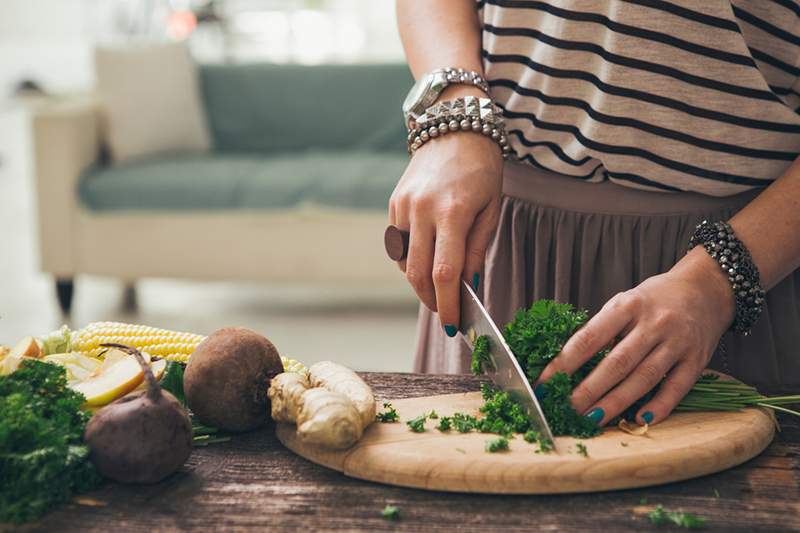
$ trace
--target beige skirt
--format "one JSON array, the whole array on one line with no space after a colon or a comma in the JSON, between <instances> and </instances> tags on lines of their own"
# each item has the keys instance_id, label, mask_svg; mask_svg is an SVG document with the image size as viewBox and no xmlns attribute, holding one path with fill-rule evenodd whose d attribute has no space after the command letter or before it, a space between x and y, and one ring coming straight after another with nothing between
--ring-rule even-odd
<instances>
[{"instance_id":1,"label":"beige skirt","mask_svg":"<svg viewBox=\"0 0 800 533\"><path fill-rule=\"evenodd\" d=\"M759 191L751 191L728 197L713 197L692 193L658 193L628 188L608 182L590 183L516 163L507 163L504 172L504 196L496 234L487 251L485 267L478 293L495 322L501 326L511 320L517 309L528 307L537 299L547 298L569 303L595 314L614 294L630 289L649 277L669 270L686 252L687 244L696 224L705 219L713 220L728 219L756 196ZM711 367L731 374L753 385L800 385L800 273L798 269L767 293L764 312L749 337L728 333L723 337L724 351L718 349L711 360ZM469 373L470 352L460 338L447 338L437 316L421 305L418 322L418 339L414 368L417 372L440 373Z\"/></svg>"}]
</instances>

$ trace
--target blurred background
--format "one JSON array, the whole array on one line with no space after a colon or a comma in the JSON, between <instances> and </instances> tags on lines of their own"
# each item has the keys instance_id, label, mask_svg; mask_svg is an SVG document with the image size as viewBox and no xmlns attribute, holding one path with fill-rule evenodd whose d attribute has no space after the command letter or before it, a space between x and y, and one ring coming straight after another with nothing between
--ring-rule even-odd
<instances>
[{"instance_id":1,"label":"blurred background","mask_svg":"<svg viewBox=\"0 0 800 533\"><path fill-rule=\"evenodd\" d=\"M400 272L384 256L382 241L388 197L406 162L400 104L411 83L395 25L393 1L353 0L5 0L0 5L0 344L12 344L25 335L42 335L64 323L75 329L94 321L122 321L206 334L228 324L249 327L269 337L283 355L309 362L332 358L360 370L410 371L413 352L417 303Z\"/></svg>"}]
</instances>

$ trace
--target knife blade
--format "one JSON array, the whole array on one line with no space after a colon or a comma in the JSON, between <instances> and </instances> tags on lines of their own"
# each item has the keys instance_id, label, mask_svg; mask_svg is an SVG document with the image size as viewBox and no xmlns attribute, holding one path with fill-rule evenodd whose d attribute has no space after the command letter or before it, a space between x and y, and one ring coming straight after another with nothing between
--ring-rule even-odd
<instances>
[{"instance_id":1,"label":"knife blade","mask_svg":"<svg viewBox=\"0 0 800 533\"><path fill-rule=\"evenodd\" d=\"M519 364L496 325L468 283L462 280L461 285L461 324L460 331L470 350L474 350L474 340L480 336L487 336L489 340L489 350L493 368L486 368L485 372L497 387L507 392L523 407L534 429L540 433L552 446L556 451L556 443L545 417L528 381ZM410 240L409 232L390 224L385 230L384 243L387 254L394 262L406 259Z\"/></svg>"},{"instance_id":2,"label":"knife blade","mask_svg":"<svg viewBox=\"0 0 800 533\"><path fill-rule=\"evenodd\" d=\"M472 351L476 337L488 336L492 368L485 368L484 372L498 388L509 393L523 408L527 414L532 426L536 430L555 447L555 440L539 404L524 373L501 333L469 284L462 280L461 293L461 325L460 330L463 339Z\"/></svg>"}]
</instances>

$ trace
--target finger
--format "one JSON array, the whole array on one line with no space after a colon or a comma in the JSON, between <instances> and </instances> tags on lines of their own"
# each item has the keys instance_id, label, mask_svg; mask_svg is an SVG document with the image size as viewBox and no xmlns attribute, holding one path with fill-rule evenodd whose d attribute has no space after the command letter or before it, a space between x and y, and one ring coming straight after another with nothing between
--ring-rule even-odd
<instances>
[{"instance_id":1,"label":"finger","mask_svg":"<svg viewBox=\"0 0 800 533\"><path fill-rule=\"evenodd\" d=\"M665 344L660 344L632 371L628 377L601 399L585 410L587 414L601 426L616 417L658 385L683 354L676 353L674 349ZM580 414L585 411L576 408Z\"/></svg>"},{"instance_id":2,"label":"finger","mask_svg":"<svg viewBox=\"0 0 800 533\"><path fill-rule=\"evenodd\" d=\"M474 290L478 290L485 258L486 250L496 230L499 211L500 201L499 197L489 204L476 218L466 240L463 274Z\"/></svg>"},{"instance_id":3,"label":"finger","mask_svg":"<svg viewBox=\"0 0 800 533\"><path fill-rule=\"evenodd\" d=\"M407 201L401 199L397 200L393 199L390 201L389 218L389 223L402 230L409 231L410 227L409 212L409 205ZM398 261L397 264L401 271L405 273L407 268L408 253L405 259Z\"/></svg>"},{"instance_id":4,"label":"finger","mask_svg":"<svg viewBox=\"0 0 800 533\"><path fill-rule=\"evenodd\" d=\"M642 332L641 327L633 330L618 343L613 348L575 389L572 396L572 403L576 410L581 413L598 400L616 385L624 380L645 358L657 344L657 339L654 335Z\"/></svg>"},{"instance_id":5,"label":"finger","mask_svg":"<svg viewBox=\"0 0 800 533\"><path fill-rule=\"evenodd\" d=\"M579 368L594 355L613 341L613 339L633 321L633 307L624 303L624 293L614 297L591 319L568 340L557 357L550 362L539 377L537 383L546 381L557 372L565 372L571 374Z\"/></svg>"},{"instance_id":6,"label":"finger","mask_svg":"<svg viewBox=\"0 0 800 533\"><path fill-rule=\"evenodd\" d=\"M434 312L437 310L435 294L432 279L432 272L435 236L433 226L424 221L416 222L412 221L408 252L405 268L406 278L416 293L421 302Z\"/></svg>"},{"instance_id":7,"label":"finger","mask_svg":"<svg viewBox=\"0 0 800 533\"><path fill-rule=\"evenodd\" d=\"M702 370L685 359L673 368L661 384L658 391L652 399L639 409L636 416L636 420L640 425L645 423L652 424L658 423L666 418L694 386Z\"/></svg>"},{"instance_id":8,"label":"finger","mask_svg":"<svg viewBox=\"0 0 800 533\"><path fill-rule=\"evenodd\" d=\"M460 286L464 263L467 230L469 226L468 219L455 219L451 218L437 228L432 275L438 311L441 322L448 336L455 337L460 320Z\"/></svg>"}]
</instances>

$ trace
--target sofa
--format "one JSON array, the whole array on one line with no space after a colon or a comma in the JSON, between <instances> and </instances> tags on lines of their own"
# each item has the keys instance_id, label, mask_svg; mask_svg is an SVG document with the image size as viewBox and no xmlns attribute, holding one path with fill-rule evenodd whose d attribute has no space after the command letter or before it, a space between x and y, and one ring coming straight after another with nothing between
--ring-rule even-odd
<instances>
[{"instance_id":1,"label":"sofa","mask_svg":"<svg viewBox=\"0 0 800 533\"><path fill-rule=\"evenodd\" d=\"M298 66L262 64L217 64L198 66L200 90L211 139L211 149L203 153L171 153L114 164L108 161L101 105L93 95L53 98L32 113L32 127L41 270L53 275L62 311L69 312L76 275L113 276L128 284L147 277L291 283L375 286L398 286L404 282L382 248L388 199L407 162L400 102L413 81L405 64Z\"/></svg>"}]
</instances>

